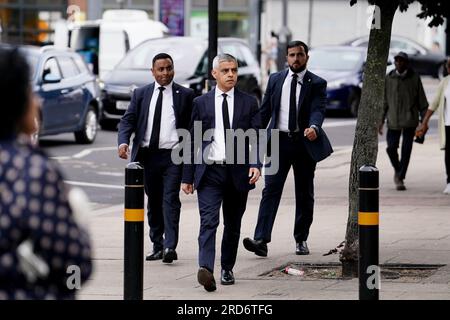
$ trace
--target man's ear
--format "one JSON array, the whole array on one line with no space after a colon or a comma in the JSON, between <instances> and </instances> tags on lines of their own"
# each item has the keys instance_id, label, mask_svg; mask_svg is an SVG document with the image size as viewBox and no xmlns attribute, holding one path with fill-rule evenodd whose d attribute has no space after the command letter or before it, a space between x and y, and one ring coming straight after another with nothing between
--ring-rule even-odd
<instances>
[{"instance_id":1,"label":"man's ear","mask_svg":"<svg viewBox=\"0 0 450 320\"><path fill-rule=\"evenodd\" d=\"M217 76L216 72L218 72L214 69L212 69L211 72L212 76L217 80Z\"/></svg>"}]
</instances>

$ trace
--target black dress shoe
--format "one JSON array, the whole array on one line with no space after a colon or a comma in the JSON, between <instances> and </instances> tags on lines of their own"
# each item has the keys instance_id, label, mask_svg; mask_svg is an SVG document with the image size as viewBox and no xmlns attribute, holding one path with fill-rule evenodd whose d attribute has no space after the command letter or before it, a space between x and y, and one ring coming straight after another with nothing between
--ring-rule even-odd
<instances>
[{"instance_id":1,"label":"black dress shoe","mask_svg":"<svg viewBox=\"0 0 450 320\"><path fill-rule=\"evenodd\" d=\"M297 243L296 246L296 254L299 255L309 255L309 253L310 253L308 248L307 243L306 241L302 241L301 243Z\"/></svg>"},{"instance_id":2,"label":"black dress shoe","mask_svg":"<svg viewBox=\"0 0 450 320\"><path fill-rule=\"evenodd\" d=\"M204 289L209 292L215 291L217 288L216 289L216 284L213 273L207 269L203 267L200 267L198 273L197 278L199 283L204 286Z\"/></svg>"},{"instance_id":3,"label":"black dress shoe","mask_svg":"<svg viewBox=\"0 0 450 320\"><path fill-rule=\"evenodd\" d=\"M250 238L246 238L242 241L244 246L248 251L253 252L257 255L263 257L267 257L267 255L268 251L266 242L262 240L254 240Z\"/></svg>"},{"instance_id":4,"label":"black dress shoe","mask_svg":"<svg viewBox=\"0 0 450 320\"><path fill-rule=\"evenodd\" d=\"M234 275L232 270L222 270L221 273L221 284L224 285L232 285L236 282L235 281Z\"/></svg>"},{"instance_id":5,"label":"black dress shoe","mask_svg":"<svg viewBox=\"0 0 450 320\"><path fill-rule=\"evenodd\" d=\"M148 261L161 260L163 257L163 251L161 250L157 251L155 251L150 254L149 253L146 257L146 261Z\"/></svg>"},{"instance_id":6,"label":"black dress shoe","mask_svg":"<svg viewBox=\"0 0 450 320\"><path fill-rule=\"evenodd\" d=\"M171 263L175 260L177 260L177 254L175 250L170 248L166 248L164 251L163 255L163 259L162 262L167 263Z\"/></svg>"}]
</instances>

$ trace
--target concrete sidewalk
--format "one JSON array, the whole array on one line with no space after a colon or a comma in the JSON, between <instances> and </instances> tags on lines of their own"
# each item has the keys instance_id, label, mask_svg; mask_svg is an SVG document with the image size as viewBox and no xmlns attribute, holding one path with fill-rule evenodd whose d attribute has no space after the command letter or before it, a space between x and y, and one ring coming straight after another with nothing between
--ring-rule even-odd
<instances>
[{"instance_id":1,"label":"concrete sidewalk","mask_svg":"<svg viewBox=\"0 0 450 320\"><path fill-rule=\"evenodd\" d=\"M164 264L160 261L145 262L144 279L144 300L155 300L252 299L258 300L271 299L358 299L358 280L308 280L297 277L268 278L259 275L290 262L307 262L312 263L339 262L338 254L322 256L344 240L348 213L348 181L351 152L349 148L336 151L331 157L319 164L316 173L316 190L315 215L308 242L311 254L307 256L296 256L293 234L294 210L294 191L292 173L288 178L275 224L267 258L260 258L244 249L241 240L235 270L236 284L232 286L220 286L220 246L222 234L222 225L218 230L216 241L217 246L215 276L219 286L216 292L208 293L196 282L197 266L199 218L196 196L182 196L182 212L180 226L180 241L177 249L179 260L171 264ZM380 143L378 162L377 166L380 171L380 263L447 264L430 277L416 282L402 282L398 280L381 281L380 299L450 299L450 196L442 194L445 184L444 152L439 151L437 137L429 136L423 146L415 143L405 184L408 190L402 192L396 191L393 182L393 170L386 155L384 143ZM121 206L96 209L92 214L90 223L95 257L95 272L78 295L78 299L123 299L123 210ZM257 189L250 193L247 209L242 222L241 237L253 236L263 181L259 181ZM147 235L149 229L145 226L145 255L151 248Z\"/></svg>"}]
</instances>

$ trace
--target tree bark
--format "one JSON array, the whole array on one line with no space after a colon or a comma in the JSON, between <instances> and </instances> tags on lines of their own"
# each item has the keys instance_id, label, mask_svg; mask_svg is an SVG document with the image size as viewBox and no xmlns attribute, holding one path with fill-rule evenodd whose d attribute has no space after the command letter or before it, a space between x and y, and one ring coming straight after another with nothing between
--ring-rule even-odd
<instances>
[{"instance_id":1,"label":"tree bark","mask_svg":"<svg viewBox=\"0 0 450 320\"><path fill-rule=\"evenodd\" d=\"M379 1L378 5L379 11L375 9L375 14L374 19L381 19L375 22L373 27L370 32L367 57L364 73L362 92L359 108L352 154L349 182L349 212L347 225L345 246L340 255L340 260L342 264L342 273L344 277L358 277L358 258L359 252L358 229L359 168L364 165L376 165L378 149L378 128L382 114L387 60L389 51L391 33L394 16L398 6L398 1Z\"/></svg>"}]
</instances>

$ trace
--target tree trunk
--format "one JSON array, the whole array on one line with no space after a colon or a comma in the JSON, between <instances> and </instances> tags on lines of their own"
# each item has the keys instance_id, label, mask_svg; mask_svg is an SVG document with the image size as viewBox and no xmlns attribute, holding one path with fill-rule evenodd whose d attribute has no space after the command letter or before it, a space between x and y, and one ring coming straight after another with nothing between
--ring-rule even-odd
<instances>
[{"instance_id":1,"label":"tree trunk","mask_svg":"<svg viewBox=\"0 0 450 320\"><path fill-rule=\"evenodd\" d=\"M347 226L345 246L339 257L342 264L342 273L344 277L358 277L358 257L359 253L358 232L358 209L359 168L364 165L376 165L378 149L378 128L380 121L383 107L386 67L389 50L392 25L395 13L398 5L398 1L379 1L378 6L379 10L375 10L374 21L375 22L370 32L367 57L364 74L364 78L361 98L359 108L352 154L349 182L349 213Z\"/></svg>"}]
</instances>

